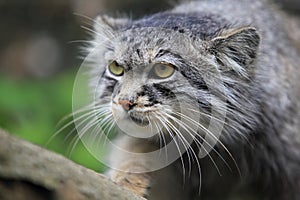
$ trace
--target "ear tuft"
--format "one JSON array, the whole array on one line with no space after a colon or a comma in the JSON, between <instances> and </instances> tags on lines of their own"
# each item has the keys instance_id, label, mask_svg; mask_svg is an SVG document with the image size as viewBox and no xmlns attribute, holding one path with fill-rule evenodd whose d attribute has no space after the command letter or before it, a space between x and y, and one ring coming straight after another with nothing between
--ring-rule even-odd
<instances>
[{"instance_id":1,"label":"ear tuft","mask_svg":"<svg viewBox=\"0 0 300 200\"><path fill-rule=\"evenodd\" d=\"M256 59L259 45L260 41L260 37L257 31L254 27L244 27L239 29L229 30L224 32L219 36L211 40L210 52L214 54L221 62L228 63L228 59L235 62L235 66L237 64L245 69L250 64Z\"/></svg>"}]
</instances>

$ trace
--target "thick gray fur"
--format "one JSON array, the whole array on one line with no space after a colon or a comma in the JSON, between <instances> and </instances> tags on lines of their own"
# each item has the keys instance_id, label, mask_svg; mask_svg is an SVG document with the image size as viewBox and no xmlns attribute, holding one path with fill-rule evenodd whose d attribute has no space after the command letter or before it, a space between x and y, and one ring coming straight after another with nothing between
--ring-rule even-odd
<instances>
[{"instance_id":1,"label":"thick gray fur","mask_svg":"<svg viewBox=\"0 0 300 200\"><path fill-rule=\"evenodd\" d=\"M212 100L220 104L219 112L226 110L226 121L220 140L227 148L230 154L219 144L214 147L223 159L212 150L210 156L200 159L201 173L201 189L199 193L200 178L197 174L198 165L194 162L191 174L185 177L185 183L182 182L182 172L179 166L181 162L176 162L167 168L147 175L147 189L143 195L150 199L188 199L214 200L225 199L300 200L300 65L299 53L288 37L280 11L264 0L204 0L184 3L171 10L144 17L138 20L118 19L102 16L95 21L95 37L89 50L92 54L92 86L100 86L97 94L100 99L117 98L119 94L128 95L135 101L139 95L147 96L148 100L176 109L176 105L169 93L163 91L165 87L179 94L187 104L193 96L199 105L192 105L201 112L209 114ZM125 68L125 73L156 62L166 62L178 67L177 74L167 80L150 81L143 87L141 79L132 77L114 78L108 75L106 68L111 61L116 61ZM137 141L120 138L119 142L129 146L135 144L136 149L140 146L157 145L154 141L136 145ZM180 77L185 77L191 85L181 85ZM215 161L222 176L218 172L211 159ZM118 159L121 157L112 153L112 159ZM167 179L174 179L176 183L168 183ZM133 159L127 166L135 166ZM221 106L225 98L226 107ZM224 160L229 164L229 168L224 164ZM187 158L184 154L183 159L187 163ZM107 100L99 101L106 104Z\"/></svg>"}]
</instances>

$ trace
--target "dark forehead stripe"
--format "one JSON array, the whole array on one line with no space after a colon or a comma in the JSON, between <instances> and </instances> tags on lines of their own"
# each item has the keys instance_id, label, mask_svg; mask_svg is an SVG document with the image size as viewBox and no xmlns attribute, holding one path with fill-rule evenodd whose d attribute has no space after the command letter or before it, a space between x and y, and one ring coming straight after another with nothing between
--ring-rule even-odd
<instances>
[{"instance_id":1,"label":"dark forehead stripe","mask_svg":"<svg viewBox=\"0 0 300 200\"><path fill-rule=\"evenodd\" d=\"M178 70L185 79L195 88L203 90L208 90L208 88L201 74L197 69L197 67L190 66L192 65L191 64L187 64L184 58L183 59L180 55L174 54L168 51L163 51L162 50L161 55L168 54L168 55L174 57L172 58L178 62L180 66L181 67L177 68Z\"/></svg>"},{"instance_id":2,"label":"dark forehead stripe","mask_svg":"<svg viewBox=\"0 0 300 200\"><path fill-rule=\"evenodd\" d=\"M135 21L124 28L125 30L137 28L155 27L159 27L163 28L170 29L177 31L180 33L185 33L191 36L196 36L202 39L208 39L213 37L217 35L222 29L226 28L228 23L220 17L213 16L212 14L200 13L191 13L187 14L179 13L170 13L166 12L164 13L160 13L140 19L140 20Z\"/></svg>"},{"instance_id":3,"label":"dark forehead stripe","mask_svg":"<svg viewBox=\"0 0 300 200\"><path fill-rule=\"evenodd\" d=\"M203 79L203 77L201 75L195 68L191 67L187 67L180 70L181 73L188 81L192 87L202 90L208 90L208 87Z\"/></svg>"}]
</instances>

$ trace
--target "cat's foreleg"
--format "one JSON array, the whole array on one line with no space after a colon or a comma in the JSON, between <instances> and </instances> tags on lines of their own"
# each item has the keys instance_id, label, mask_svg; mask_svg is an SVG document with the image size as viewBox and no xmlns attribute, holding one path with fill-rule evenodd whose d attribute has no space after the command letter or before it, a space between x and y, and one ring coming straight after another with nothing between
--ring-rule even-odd
<instances>
[{"instance_id":1,"label":"cat's foreleg","mask_svg":"<svg viewBox=\"0 0 300 200\"><path fill-rule=\"evenodd\" d=\"M135 139L123 137L116 141L116 145L119 149L123 149L125 151L111 151L109 156L110 156L111 169L108 170L107 175L115 182L119 185L132 191L138 195L148 199L149 191L150 191L153 179L151 170L151 166L150 162L147 157L148 156L143 157L142 154L153 150L154 148L150 142L145 144L145 143ZM131 155L137 153L142 156L135 157Z\"/></svg>"}]
</instances>

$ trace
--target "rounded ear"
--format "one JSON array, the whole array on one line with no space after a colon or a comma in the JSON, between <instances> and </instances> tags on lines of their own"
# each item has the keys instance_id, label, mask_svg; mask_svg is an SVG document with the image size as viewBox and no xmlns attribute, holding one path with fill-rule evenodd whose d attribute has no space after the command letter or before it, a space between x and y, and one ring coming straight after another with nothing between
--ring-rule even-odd
<instances>
[{"instance_id":1,"label":"rounded ear","mask_svg":"<svg viewBox=\"0 0 300 200\"><path fill-rule=\"evenodd\" d=\"M260 37L257 31L254 27L244 27L242 28L229 30L223 33L219 36L210 40L209 51L216 56L217 60L225 65L225 66L230 67L234 70L239 72L243 72L247 71L247 67L253 63L257 56L260 41Z\"/></svg>"}]
</instances>

